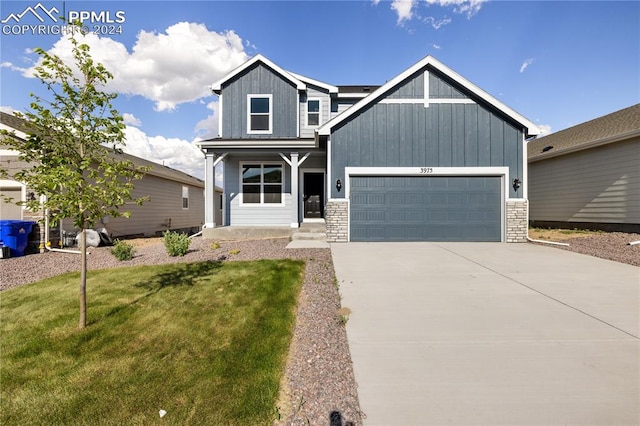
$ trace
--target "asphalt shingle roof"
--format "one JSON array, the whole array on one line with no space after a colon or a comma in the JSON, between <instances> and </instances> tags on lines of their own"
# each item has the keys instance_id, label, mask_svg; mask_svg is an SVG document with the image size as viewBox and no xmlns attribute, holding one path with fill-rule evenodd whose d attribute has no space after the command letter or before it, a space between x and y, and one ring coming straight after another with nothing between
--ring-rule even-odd
<instances>
[{"instance_id":1,"label":"asphalt shingle roof","mask_svg":"<svg viewBox=\"0 0 640 426\"><path fill-rule=\"evenodd\" d=\"M145 166L150 166L151 170L146 173L150 175L199 187L204 188L204 181L181 171L138 157L126 153L118 154L113 153L123 159L131 161L136 167ZM27 130L23 119L4 112L0 112L0 123L1 123L13 129L24 132Z\"/></svg>"},{"instance_id":2,"label":"asphalt shingle roof","mask_svg":"<svg viewBox=\"0 0 640 426\"><path fill-rule=\"evenodd\" d=\"M561 154L563 152L571 152L582 149L586 149L593 146L617 141L640 135L640 103L635 105L546 136L533 140L527 144L529 162Z\"/></svg>"}]
</instances>

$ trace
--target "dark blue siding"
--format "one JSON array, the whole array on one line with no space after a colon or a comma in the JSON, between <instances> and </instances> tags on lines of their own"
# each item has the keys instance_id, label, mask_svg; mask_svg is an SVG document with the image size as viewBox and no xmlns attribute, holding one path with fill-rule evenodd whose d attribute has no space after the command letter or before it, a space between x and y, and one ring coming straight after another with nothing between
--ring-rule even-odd
<instances>
[{"instance_id":1,"label":"dark blue siding","mask_svg":"<svg viewBox=\"0 0 640 426\"><path fill-rule=\"evenodd\" d=\"M438 167L509 166L511 179L518 177L522 180L522 131L489 109L476 104L432 104L426 109L423 104L378 104L372 105L335 130L331 137L333 178L344 180L344 167L414 167L427 166ZM522 197L522 187L516 192L510 187L509 197ZM342 197L344 193L339 194L334 190L332 197Z\"/></svg>"},{"instance_id":2,"label":"dark blue siding","mask_svg":"<svg viewBox=\"0 0 640 426\"><path fill-rule=\"evenodd\" d=\"M256 64L225 85L222 89L223 120L222 127L222 137L231 139L248 138L292 138L297 137L298 105L298 95L296 87L269 68L261 64ZM272 94L273 133L268 135L254 134L247 134L247 94Z\"/></svg>"}]
</instances>

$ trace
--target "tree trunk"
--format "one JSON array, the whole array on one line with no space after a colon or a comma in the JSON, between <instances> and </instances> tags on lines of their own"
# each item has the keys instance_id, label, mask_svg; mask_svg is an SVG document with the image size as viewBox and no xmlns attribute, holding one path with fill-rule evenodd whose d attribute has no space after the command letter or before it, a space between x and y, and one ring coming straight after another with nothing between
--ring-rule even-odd
<instances>
[{"instance_id":1,"label":"tree trunk","mask_svg":"<svg viewBox=\"0 0 640 426\"><path fill-rule=\"evenodd\" d=\"M80 290L80 315L79 328L86 328L86 288L87 266L86 239L86 229L82 229L81 234L80 242L81 258L81 267Z\"/></svg>"}]
</instances>

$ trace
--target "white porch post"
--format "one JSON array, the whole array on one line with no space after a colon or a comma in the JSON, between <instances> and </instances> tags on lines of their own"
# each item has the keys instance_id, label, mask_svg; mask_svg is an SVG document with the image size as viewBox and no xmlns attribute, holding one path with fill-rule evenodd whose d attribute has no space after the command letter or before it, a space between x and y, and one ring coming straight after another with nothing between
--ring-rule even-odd
<instances>
[{"instance_id":1,"label":"white porch post","mask_svg":"<svg viewBox=\"0 0 640 426\"><path fill-rule=\"evenodd\" d=\"M205 224L205 228L214 228L216 225L215 210L215 167L214 163L215 157L214 153L207 152L205 155Z\"/></svg>"},{"instance_id":2,"label":"white porch post","mask_svg":"<svg viewBox=\"0 0 640 426\"><path fill-rule=\"evenodd\" d=\"M291 152L291 160L290 164L291 168L291 193L292 199L291 224L291 228L299 228L299 218L298 214L299 210L299 175L298 152Z\"/></svg>"}]
</instances>

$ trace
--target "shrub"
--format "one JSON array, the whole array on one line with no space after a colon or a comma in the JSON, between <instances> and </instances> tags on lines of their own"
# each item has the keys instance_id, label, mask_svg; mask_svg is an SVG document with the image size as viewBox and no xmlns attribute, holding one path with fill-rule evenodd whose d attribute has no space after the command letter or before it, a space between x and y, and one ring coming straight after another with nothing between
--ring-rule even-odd
<instances>
[{"instance_id":1,"label":"shrub","mask_svg":"<svg viewBox=\"0 0 640 426\"><path fill-rule=\"evenodd\" d=\"M179 233L170 231L166 231L163 236L164 244L168 254L173 257L178 256L183 256L187 253L191 241L186 234Z\"/></svg>"},{"instance_id":2,"label":"shrub","mask_svg":"<svg viewBox=\"0 0 640 426\"><path fill-rule=\"evenodd\" d=\"M123 242L125 241L116 240L111 252L118 260L122 261L131 260L135 253L135 249L133 245L129 243Z\"/></svg>"}]
</instances>

